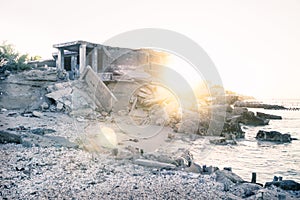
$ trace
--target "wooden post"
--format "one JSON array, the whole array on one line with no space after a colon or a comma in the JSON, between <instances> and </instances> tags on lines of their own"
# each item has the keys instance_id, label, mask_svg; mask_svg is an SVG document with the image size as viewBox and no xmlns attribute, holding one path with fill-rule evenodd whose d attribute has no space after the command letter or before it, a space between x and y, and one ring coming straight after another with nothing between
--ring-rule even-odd
<instances>
[{"instance_id":1,"label":"wooden post","mask_svg":"<svg viewBox=\"0 0 300 200\"><path fill-rule=\"evenodd\" d=\"M252 172L252 176L251 183L256 183L256 173L254 172Z\"/></svg>"}]
</instances>

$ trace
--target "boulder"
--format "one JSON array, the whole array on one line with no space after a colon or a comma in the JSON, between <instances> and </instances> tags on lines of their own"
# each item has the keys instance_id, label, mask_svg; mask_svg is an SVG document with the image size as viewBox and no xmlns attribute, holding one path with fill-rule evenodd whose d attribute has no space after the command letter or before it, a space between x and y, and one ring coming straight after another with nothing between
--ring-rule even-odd
<instances>
[{"instance_id":1,"label":"boulder","mask_svg":"<svg viewBox=\"0 0 300 200\"><path fill-rule=\"evenodd\" d=\"M234 107L233 111L232 109L232 114L235 115L242 115L244 113L248 112L248 109L243 107Z\"/></svg>"},{"instance_id":2,"label":"boulder","mask_svg":"<svg viewBox=\"0 0 300 200\"><path fill-rule=\"evenodd\" d=\"M218 170L214 173L216 173L216 181L223 183L225 182L228 183L228 181L232 183L243 183L245 182L242 178L235 174L231 171L225 170Z\"/></svg>"},{"instance_id":3,"label":"boulder","mask_svg":"<svg viewBox=\"0 0 300 200\"><path fill-rule=\"evenodd\" d=\"M283 181L278 181L266 182L265 187L269 187L273 185L278 187L284 190L288 190L299 191L300 189L300 183L296 182L292 180L281 180Z\"/></svg>"},{"instance_id":4,"label":"boulder","mask_svg":"<svg viewBox=\"0 0 300 200\"><path fill-rule=\"evenodd\" d=\"M223 127L222 134L222 135L231 134L235 135L235 138L243 138L245 137L245 133L241 128L239 121L233 118L229 122L225 122Z\"/></svg>"},{"instance_id":5,"label":"boulder","mask_svg":"<svg viewBox=\"0 0 300 200\"><path fill-rule=\"evenodd\" d=\"M21 144L22 142L21 136L11 133L6 131L0 130L0 144L12 143Z\"/></svg>"},{"instance_id":6,"label":"boulder","mask_svg":"<svg viewBox=\"0 0 300 200\"><path fill-rule=\"evenodd\" d=\"M202 170L201 166L196 163L192 162L192 164L188 167L187 167L183 169L187 172L197 173L201 173L202 171Z\"/></svg>"},{"instance_id":7,"label":"boulder","mask_svg":"<svg viewBox=\"0 0 300 200\"><path fill-rule=\"evenodd\" d=\"M268 119L276 119L280 120L283 118L281 116L268 114L260 112L256 112L258 113L256 115L261 118Z\"/></svg>"},{"instance_id":8,"label":"boulder","mask_svg":"<svg viewBox=\"0 0 300 200\"><path fill-rule=\"evenodd\" d=\"M231 192L235 195L239 197L246 198L248 197L256 194L258 190L262 189L262 187L260 185L252 183L244 183L233 186L230 190L230 192Z\"/></svg>"},{"instance_id":9,"label":"boulder","mask_svg":"<svg viewBox=\"0 0 300 200\"><path fill-rule=\"evenodd\" d=\"M269 123L269 119L259 118L261 117L255 116L255 114L253 112L249 111L248 112L244 112L239 119L239 123L240 122L246 125L254 125L252 126L267 125Z\"/></svg>"},{"instance_id":10,"label":"boulder","mask_svg":"<svg viewBox=\"0 0 300 200\"><path fill-rule=\"evenodd\" d=\"M279 132L275 131L269 131L271 132L260 130L259 131L256 136L256 139L262 141L279 142L283 143L287 142L291 142L291 135L289 134L283 134Z\"/></svg>"}]
</instances>

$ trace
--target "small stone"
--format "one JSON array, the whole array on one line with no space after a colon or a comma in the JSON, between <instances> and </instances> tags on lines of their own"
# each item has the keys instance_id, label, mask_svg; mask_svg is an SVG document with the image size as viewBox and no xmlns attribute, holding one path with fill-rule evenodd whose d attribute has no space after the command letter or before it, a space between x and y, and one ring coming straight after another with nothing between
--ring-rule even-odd
<instances>
[{"instance_id":1,"label":"small stone","mask_svg":"<svg viewBox=\"0 0 300 200\"><path fill-rule=\"evenodd\" d=\"M129 139L129 141L136 142L136 143L140 141L139 140L135 138L136 139Z\"/></svg>"},{"instance_id":2,"label":"small stone","mask_svg":"<svg viewBox=\"0 0 300 200\"><path fill-rule=\"evenodd\" d=\"M7 117L15 117L19 114L16 112L11 112L7 114Z\"/></svg>"},{"instance_id":3,"label":"small stone","mask_svg":"<svg viewBox=\"0 0 300 200\"><path fill-rule=\"evenodd\" d=\"M75 119L79 122L82 122L87 121L83 118L85 117L80 117L82 116L78 117Z\"/></svg>"},{"instance_id":4,"label":"small stone","mask_svg":"<svg viewBox=\"0 0 300 200\"><path fill-rule=\"evenodd\" d=\"M101 115L105 117L109 115L108 114L106 111L102 111L101 114Z\"/></svg>"},{"instance_id":5,"label":"small stone","mask_svg":"<svg viewBox=\"0 0 300 200\"><path fill-rule=\"evenodd\" d=\"M59 111L63 109L63 104L59 102L58 102L56 106L56 109Z\"/></svg>"},{"instance_id":6,"label":"small stone","mask_svg":"<svg viewBox=\"0 0 300 200\"><path fill-rule=\"evenodd\" d=\"M3 109L2 107L1 112L6 112L8 110L4 108Z\"/></svg>"},{"instance_id":7,"label":"small stone","mask_svg":"<svg viewBox=\"0 0 300 200\"><path fill-rule=\"evenodd\" d=\"M41 107L42 110L46 109L50 108L49 107L48 103L44 102L43 102L40 107Z\"/></svg>"},{"instance_id":8,"label":"small stone","mask_svg":"<svg viewBox=\"0 0 300 200\"><path fill-rule=\"evenodd\" d=\"M175 138L175 134L169 133L168 134L168 138L170 139L174 139Z\"/></svg>"},{"instance_id":9,"label":"small stone","mask_svg":"<svg viewBox=\"0 0 300 200\"><path fill-rule=\"evenodd\" d=\"M37 111L33 111L32 114L33 116L39 118L43 117L43 113Z\"/></svg>"}]
</instances>

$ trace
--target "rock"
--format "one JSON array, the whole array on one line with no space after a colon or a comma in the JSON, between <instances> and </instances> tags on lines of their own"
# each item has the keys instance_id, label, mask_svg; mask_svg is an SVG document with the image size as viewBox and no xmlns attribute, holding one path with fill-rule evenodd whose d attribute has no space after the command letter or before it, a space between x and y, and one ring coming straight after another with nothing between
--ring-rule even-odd
<instances>
[{"instance_id":1,"label":"rock","mask_svg":"<svg viewBox=\"0 0 300 200\"><path fill-rule=\"evenodd\" d=\"M266 114L261 112L257 112L256 116L257 115L259 117L266 119L277 119L281 120L283 118L280 116L276 115Z\"/></svg>"},{"instance_id":2,"label":"rock","mask_svg":"<svg viewBox=\"0 0 300 200\"><path fill-rule=\"evenodd\" d=\"M232 120L228 122L225 122L223 127L222 134L223 135L225 135L225 137L227 133L232 134L236 137L234 138L243 138L245 137L245 133L242 129L238 120L234 119L230 119Z\"/></svg>"},{"instance_id":3,"label":"rock","mask_svg":"<svg viewBox=\"0 0 300 200\"><path fill-rule=\"evenodd\" d=\"M8 110L4 108L1 108L1 112L7 112Z\"/></svg>"},{"instance_id":4,"label":"rock","mask_svg":"<svg viewBox=\"0 0 300 200\"><path fill-rule=\"evenodd\" d=\"M33 111L32 114L33 116L39 118L43 117L43 114L42 113L37 111Z\"/></svg>"},{"instance_id":5,"label":"rock","mask_svg":"<svg viewBox=\"0 0 300 200\"><path fill-rule=\"evenodd\" d=\"M21 136L11 133L6 131L0 130L0 144L12 143L21 144L22 142Z\"/></svg>"},{"instance_id":6,"label":"rock","mask_svg":"<svg viewBox=\"0 0 300 200\"><path fill-rule=\"evenodd\" d=\"M216 179L216 181L223 183L226 182L231 181L229 182L236 183L243 183L245 182L242 178L235 174L231 171L225 170L218 170L215 172L217 176Z\"/></svg>"},{"instance_id":7,"label":"rock","mask_svg":"<svg viewBox=\"0 0 300 200\"><path fill-rule=\"evenodd\" d=\"M263 188L259 185L251 183L243 183L233 186L229 191L233 194L239 197L246 198L253 195L256 195L257 191Z\"/></svg>"},{"instance_id":8,"label":"rock","mask_svg":"<svg viewBox=\"0 0 300 200\"><path fill-rule=\"evenodd\" d=\"M52 133L57 132L55 130L51 129L39 128L35 128L37 129L31 129L30 131L31 133L39 135L43 135Z\"/></svg>"},{"instance_id":9,"label":"rock","mask_svg":"<svg viewBox=\"0 0 300 200\"><path fill-rule=\"evenodd\" d=\"M9 112L7 115L7 117L14 117L18 116L18 113L16 112Z\"/></svg>"},{"instance_id":10,"label":"rock","mask_svg":"<svg viewBox=\"0 0 300 200\"><path fill-rule=\"evenodd\" d=\"M40 106L42 110L46 109L50 108L49 107L48 103L44 102L40 105Z\"/></svg>"},{"instance_id":11,"label":"rock","mask_svg":"<svg viewBox=\"0 0 300 200\"><path fill-rule=\"evenodd\" d=\"M202 174L211 174L217 171L219 171L219 169L220 168L211 166L207 167L205 164L202 168Z\"/></svg>"},{"instance_id":12,"label":"rock","mask_svg":"<svg viewBox=\"0 0 300 200\"><path fill-rule=\"evenodd\" d=\"M193 162L192 162L191 166L184 169L186 172L199 173L203 172L202 171L202 170L201 166Z\"/></svg>"},{"instance_id":13,"label":"rock","mask_svg":"<svg viewBox=\"0 0 300 200\"><path fill-rule=\"evenodd\" d=\"M272 185L276 186L284 190L288 190L299 191L300 189L300 183L296 182L292 180L281 180L283 181L278 181L266 182L265 187L270 187Z\"/></svg>"},{"instance_id":14,"label":"rock","mask_svg":"<svg viewBox=\"0 0 300 200\"><path fill-rule=\"evenodd\" d=\"M215 139L211 139L208 141L212 144L219 145L235 145L238 143L234 140L226 140L226 138L219 138Z\"/></svg>"},{"instance_id":15,"label":"rock","mask_svg":"<svg viewBox=\"0 0 300 200\"><path fill-rule=\"evenodd\" d=\"M283 134L279 132L275 131L269 131L271 132L260 130L259 131L256 136L256 139L262 141L279 142L283 143L287 142L291 142L291 135L289 134Z\"/></svg>"},{"instance_id":16,"label":"rock","mask_svg":"<svg viewBox=\"0 0 300 200\"><path fill-rule=\"evenodd\" d=\"M272 109L277 110L283 110L287 109L286 107L278 105L262 104L264 103L254 102L247 102L237 101L239 102L235 102L234 106L236 107L240 107L257 108Z\"/></svg>"},{"instance_id":17,"label":"rock","mask_svg":"<svg viewBox=\"0 0 300 200\"><path fill-rule=\"evenodd\" d=\"M60 111L62 110L64 105L62 103L58 102L57 103L56 108L59 112Z\"/></svg>"},{"instance_id":18,"label":"rock","mask_svg":"<svg viewBox=\"0 0 300 200\"><path fill-rule=\"evenodd\" d=\"M232 109L232 114L235 115L242 115L244 113L248 112L248 109L243 107L234 107L233 111Z\"/></svg>"},{"instance_id":19,"label":"rock","mask_svg":"<svg viewBox=\"0 0 300 200\"><path fill-rule=\"evenodd\" d=\"M12 131L26 131L30 129L28 128L27 128L24 126L17 126L19 127L11 128L7 128L7 130Z\"/></svg>"},{"instance_id":20,"label":"rock","mask_svg":"<svg viewBox=\"0 0 300 200\"><path fill-rule=\"evenodd\" d=\"M54 147L58 148L62 147L71 148L78 148L78 145L74 143L63 137L59 136L52 136L33 134L28 134L27 136L22 138L22 145L25 147L35 147L33 146L40 147Z\"/></svg>"},{"instance_id":21,"label":"rock","mask_svg":"<svg viewBox=\"0 0 300 200\"><path fill-rule=\"evenodd\" d=\"M109 115L108 112L104 111L102 111L101 114L102 116L107 117Z\"/></svg>"},{"instance_id":22,"label":"rock","mask_svg":"<svg viewBox=\"0 0 300 200\"><path fill-rule=\"evenodd\" d=\"M151 160L141 159L137 159L133 162L136 164L148 167L159 168L171 169L175 169L176 167L175 165L167 163L160 162Z\"/></svg>"},{"instance_id":23,"label":"rock","mask_svg":"<svg viewBox=\"0 0 300 200\"><path fill-rule=\"evenodd\" d=\"M254 116L256 115L252 112L251 111L243 113L239 119L239 123L240 122L246 125L251 125L255 126L266 125L270 122L269 121L268 119L264 119L257 116Z\"/></svg>"},{"instance_id":24,"label":"rock","mask_svg":"<svg viewBox=\"0 0 300 200\"><path fill-rule=\"evenodd\" d=\"M230 167L224 167L223 169L227 171L232 171L232 168Z\"/></svg>"}]
</instances>

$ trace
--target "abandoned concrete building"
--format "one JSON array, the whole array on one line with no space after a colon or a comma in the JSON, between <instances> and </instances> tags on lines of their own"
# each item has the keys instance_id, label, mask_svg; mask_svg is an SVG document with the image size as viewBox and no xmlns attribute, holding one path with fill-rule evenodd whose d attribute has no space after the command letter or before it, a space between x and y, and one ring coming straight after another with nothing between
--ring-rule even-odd
<instances>
[{"instance_id":1,"label":"abandoned concrete building","mask_svg":"<svg viewBox=\"0 0 300 200\"><path fill-rule=\"evenodd\" d=\"M53 53L53 57L56 62L56 66L58 70L66 70L68 73L71 80L79 78L81 74L87 66L91 66L94 72L101 74L101 78L108 81L113 79L113 71L114 67L119 66L141 66L153 63L164 63L164 58L167 54L160 52L155 51L148 49L133 49L114 47L106 46L99 44L79 40L77 41L55 44L52 46L58 50L56 53Z\"/></svg>"}]
</instances>

